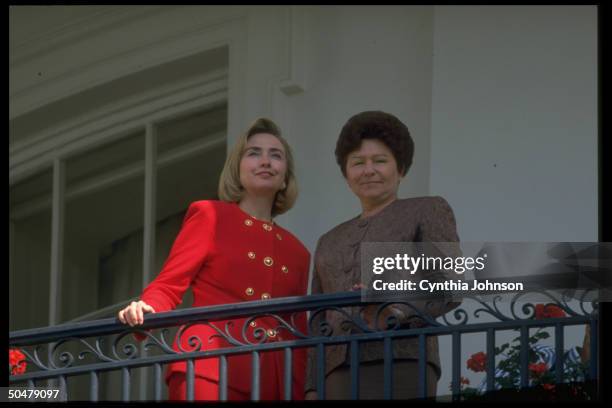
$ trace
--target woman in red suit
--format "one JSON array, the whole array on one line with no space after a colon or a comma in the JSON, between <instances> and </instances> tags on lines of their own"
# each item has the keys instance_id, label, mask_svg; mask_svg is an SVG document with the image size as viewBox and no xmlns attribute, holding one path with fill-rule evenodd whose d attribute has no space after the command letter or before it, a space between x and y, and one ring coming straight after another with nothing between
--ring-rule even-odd
<instances>
[{"instance_id":1,"label":"woman in red suit","mask_svg":"<svg viewBox=\"0 0 612 408\"><path fill-rule=\"evenodd\" d=\"M159 275L144 290L138 302L134 302L119 312L118 317L121 322L134 326L143 323L143 314L173 310L182 300L184 292L191 286L193 292L193 307L207 306L281 297L306 295L310 254L301 242L289 232L274 223L272 218L289 210L298 196L291 151L276 125L268 119L258 119L238 141L228 157L220 178L219 189L220 201L207 200L194 202L189 207L182 226L169 255ZM284 354L282 350L260 353L260 399L275 400L284 398ZM232 346L211 325L225 331L227 320L196 324L180 330L180 348L178 334L173 345L175 352L194 350L187 342L190 337L197 336L201 342L201 351ZM246 400L251 398L251 353L227 357L228 400ZM195 359L194 396L196 400L218 400L219 358ZM255 341L254 331L265 332L266 342L290 340L295 338L272 317L261 317L247 324L247 341ZM166 374L170 400L184 400L186 396L186 362L169 363ZM303 399L306 349L294 349L292 357L292 399ZM239 318L231 320L230 335L245 344L242 330L249 318ZM306 313L300 313L295 321L298 329L305 333ZM279 314L282 319L291 324L291 314ZM145 339L145 335L138 335L139 340Z\"/></svg>"}]
</instances>

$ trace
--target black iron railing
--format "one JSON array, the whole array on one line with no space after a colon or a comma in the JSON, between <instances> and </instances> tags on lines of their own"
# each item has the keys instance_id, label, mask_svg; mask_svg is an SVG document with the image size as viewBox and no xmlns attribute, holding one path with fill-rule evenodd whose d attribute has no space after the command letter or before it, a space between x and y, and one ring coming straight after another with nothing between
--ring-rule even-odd
<instances>
[{"instance_id":1,"label":"black iron railing","mask_svg":"<svg viewBox=\"0 0 612 408\"><path fill-rule=\"evenodd\" d=\"M315 348L317 355L317 389L320 399L325 397L325 374L324 354L325 346L344 343L350 347L352 388L351 396L357 400L359 384L359 347L363 342L375 340L383 341L385 366L385 398L393 398L391 382L393 370L392 345L395 339L412 337L418 339L419 353L419 397L426 397L426 340L428 336L450 335L452 340L451 368L452 376L451 388L455 399L461 394L461 336L468 333L484 333L486 337L487 363L486 368L486 391L495 390L495 335L497 331L516 330L520 331L520 387L529 387L529 329L549 326L554 329L556 383L563 383L564 363L564 327L587 324L590 331L590 355L586 379L597 379L597 334L598 312L597 303L565 298L541 292L550 298L550 303L564 311L564 317L535 319L535 306L529 303L519 304L519 295L503 303L509 311L503 311L501 296L485 301L477 297L465 297L464 304L436 320L406 302L383 303L378 305L378 314L392 304L402 303L413 308L421 323L417 329L403 326L393 319L388 320L386 330L370 328L359 315L347 311L349 306L364 307L359 291L333 294L283 298L195 308L145 315L144 325L132 329L113 318L10 332L10 347L20 349L25 355L28 368L25 373L10 376L10 385L44 386L48 380L54 380L69 400L73 399L69 378L88 376L88 400L100 400L100 373L121 372L120 396L125 401L132 399L132 371L145 366L153 371L153 399L161 401L163 393L162 369L164 365L178 361L187 361L187 400L193 400L194 364L196 359L219 358L219 399L227 400L228 356L249 353L253 356L251 398L259 401L259 354L271 350L285 350L285 399L291 400L291 349L304 347ZM224 338L231 346L212 350L205 348L206 339L191 339L197 347L192 351L175 351L172 347L173 337L168 336L168 328L180 326L177 335L194 324L205 324L214 328L217 336ZM277 322L276 330L285 330L292 334L292 340L272 341L264 329L256 334L257 341L248 340L244 334L250 323L263 315ZM351 334L338 335L331 330L325 318L326 310L344 314L344 323L352 326ZM215 321L246 317L241 337L230 333L227 327L216 327ZM300 331L293 320L280 317L310 310L310 318L307 331ZM465 309L467 300L474 302L473 318ZM132 336L133 332L146 335L146 339L140 344ZM496 321L479 321L485 315Z\"/></svg>"}]
</instances>

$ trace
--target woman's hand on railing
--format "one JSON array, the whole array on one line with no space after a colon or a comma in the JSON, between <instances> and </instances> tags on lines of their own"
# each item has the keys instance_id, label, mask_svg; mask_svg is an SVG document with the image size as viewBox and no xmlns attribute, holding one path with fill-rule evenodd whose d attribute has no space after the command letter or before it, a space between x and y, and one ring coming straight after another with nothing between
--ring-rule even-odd
<instances>
[{"instance_id":1,"label":"woman's hand on railing","mask_svg":"<svg viewBox=\"0 0 612 408\"><path fill-rule=\"evenodd\" d=\"M144 313L155 313L154 308L143 301L141 299L140 301L131 303L125 308L118 312L118 318L122 323L127 324L131 326L139 325L143 324L144 318L143 319Z\"/></svg>"}]
</instances>

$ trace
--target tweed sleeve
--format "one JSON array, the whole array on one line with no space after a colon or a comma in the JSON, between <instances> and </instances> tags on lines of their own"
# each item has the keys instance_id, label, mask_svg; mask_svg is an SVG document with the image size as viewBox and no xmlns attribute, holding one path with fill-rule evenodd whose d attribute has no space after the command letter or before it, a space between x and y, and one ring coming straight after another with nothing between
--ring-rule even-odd
<instances>
[{"instance_id":1,"label":"tweed sleeve","mask_svg":"<svg viewBox=\"0 0 612 408\"><path fill-rule=\"evenodd\" d=\"M424 202L418 227L419 231L417 241L440 243L459 242L455 217L452 209L446 200L441 197L433 197ZM434 319L449 312L460 304L461 300L455 297L450 293L445 293L440 298L419 300L414 300L410 302L416 309ZM400 323L415 327L423 326L424 322L416 317L418 315L413 308L401 304L395 306L404 313ZM442 282L455 278L453 271L439 270L424 271L422 278L434 282ZM445 245L442 250L443 257L456 257L461 256L460 245Z\"/></svg>"},{"instance_id":2,"label":"tweed sleeve","mask_svg":"<svg viewBox=\"0 0 612 408\"><path fill-rule=\"evenodd\" d=\"M209 201L199 201L191 204L188 209L181 228L174 242L169 255L157 277L145 288L139 299L153 307L156 313L174 310L182 301L183 296L203 264L214 239L214 212ZM142 341L146 336L139 333L134 333L136 340Z\"/></svg>"},{"instance_id":3,"label":"tweed sleeve","mask_svg":"<svg viewBox=\"0 0 612 408\"><path fill-rule=\"evenodd\" d=\"M172 310L180 303L185 292L202 266L214 239L213 210L207 206L208 202L203 201L191 204L187 212L181 229L173 245L169 255L159 274L144 290L140 299L152 306L157 313Z\"/></svg>"}]
</instances>

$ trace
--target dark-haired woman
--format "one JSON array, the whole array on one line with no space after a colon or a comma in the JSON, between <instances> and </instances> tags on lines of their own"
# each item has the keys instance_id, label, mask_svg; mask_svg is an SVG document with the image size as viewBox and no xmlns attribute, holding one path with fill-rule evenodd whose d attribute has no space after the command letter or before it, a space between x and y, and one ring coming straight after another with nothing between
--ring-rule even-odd
<instances>
[{"instance_id":1,"label":"dark-haired woman","mask_svg":"<svg viewBox=\"0 0 612 408\"><path fill-rule=\"evenodd\" d=\"M362 210L359 215L335 227L320 238L317 245L312 282L312 294L350 291L361 285L360 242L411 242L415 241L458 242L455 219L450 205L441 197L398 198L399 185L412 164L414 144L407 127L393 115L378 111L366 111L351 117L341 130L335 150L337 162L348 186L359 200ZM393 342L394 368L393 398L401 399L417 398L418 381L418 338L395 338ZM361 342L360 347L360 399L383 399L383 342ZM346 343L325 347L325 395L327 399L350 399L350 366ZM380 322L392 314L404 325L416 328L424 322L415 318L414 311L406 305L396 304L383 309L383 313L375 317L376 305L363 308L351 308L348 312L352 314L358 313L372 327L381 328ZM441 374L437 337L427 336L426 392L429 397L435 396L437 382ZM311 348L307 364L306 399L317 399L315 350ZM412 303L434 318L447 312L460 303L448 300L438 300L427 306L422 301ZM341 323L347 318L340 313L330 310L323 317L334 330L334 335L348 335L352 327ZM451 277L444 272L433 271L438 275L429 277L441 280ZM318 327L316 318L311 327Z\"/></svg>"}]
</instances>

